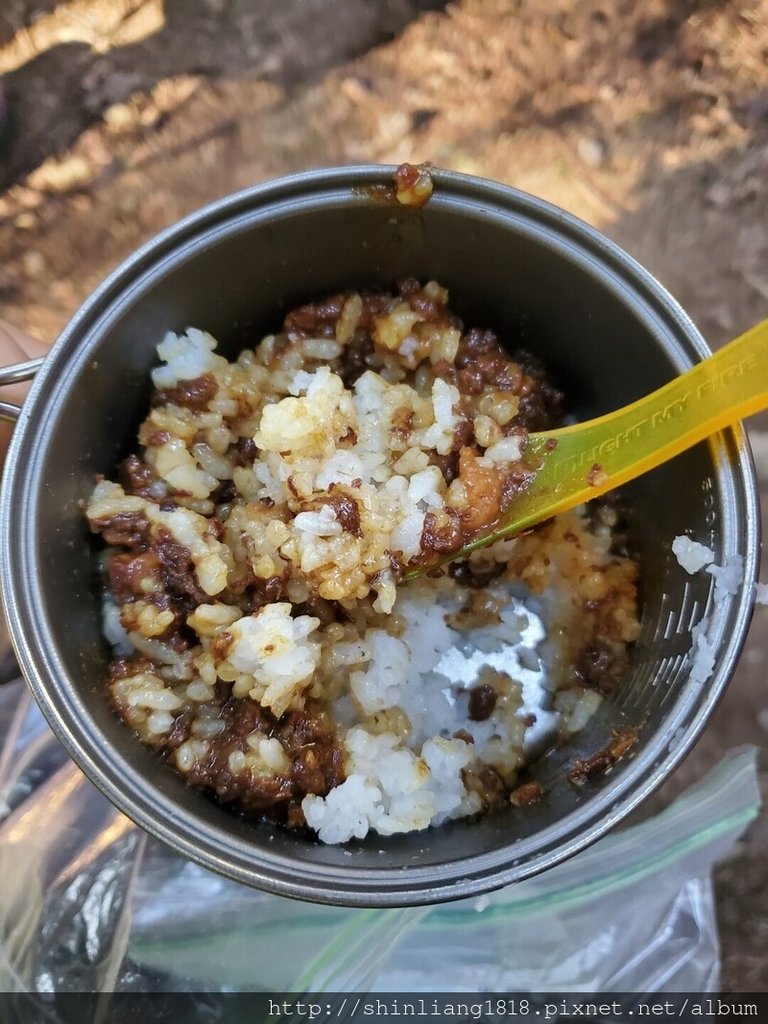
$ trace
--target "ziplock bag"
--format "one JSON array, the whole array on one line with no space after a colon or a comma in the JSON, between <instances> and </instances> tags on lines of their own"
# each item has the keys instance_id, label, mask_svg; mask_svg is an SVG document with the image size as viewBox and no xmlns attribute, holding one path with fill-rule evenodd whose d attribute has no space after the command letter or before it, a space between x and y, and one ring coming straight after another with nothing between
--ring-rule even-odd
<instances>
[{"instance_id":1,"label":"ziplock bag","mask_svg":"<svg viewBox=\"0 0 768 1024\"><path fill-rule=\"evenodd\" d=\"M522 991L619 992L714 991L719 982L719 950L711 876L712 865L728 853L759 809L754 748L735 750L698 785L657 816L610 836L550 871L488 896L440 906L379 910L354 910L306 904L258 892L223 879L177 856L119 814L70 761L20 682L0 687L0 978L0 990L7 992L450 991L481 992Z\"/></svg>"}]
</instances>

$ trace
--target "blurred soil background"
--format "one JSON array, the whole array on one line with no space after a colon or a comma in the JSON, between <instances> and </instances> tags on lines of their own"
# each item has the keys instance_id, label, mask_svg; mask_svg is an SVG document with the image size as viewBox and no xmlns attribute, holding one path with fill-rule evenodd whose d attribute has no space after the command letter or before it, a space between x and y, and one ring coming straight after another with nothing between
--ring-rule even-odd
<instances>
[{"instance_id":1,"label":"blurred soil background","mask_svg":"<svg viewBox=\"0 0 768 1024\"><path fill-rule=\"evenodd\" d=\"M595 225L639 259L678 297L714 347L768 314L768 0L747 3L712 0L453 0L116 0L0 0L0 65L6 109L0 142L0 314L50 342L89 291L131 250L179 217L228 192L278 175L324 165L429 160L440 166L497 179L551 200ZM768 991L768 815L764 814L717 876L725 991ZM768 781L766 675L768 608L758 608L739 671L705 735L656 801L672 798L733 747L748 742L761 747L761 778ZM768 514L768 417L754 419L752 437Z\"/></svg>"}]
</instances>

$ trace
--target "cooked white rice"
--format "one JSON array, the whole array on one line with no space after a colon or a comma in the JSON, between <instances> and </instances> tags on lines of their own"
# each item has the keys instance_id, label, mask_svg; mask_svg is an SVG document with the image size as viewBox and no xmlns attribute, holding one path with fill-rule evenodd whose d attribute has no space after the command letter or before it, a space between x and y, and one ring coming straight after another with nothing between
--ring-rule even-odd
<instances>
[{"instance_id":1,"label":"cooked white rice","mask_svg":"<svg viewBox=\"0 0 768 1024\"><path fill-rule=\"evenodd\" d=\"M709 547L686 536L682 535L674 538L672 545L672 551L681 567L688 573L692 575L713 562L715 558L715 554Z\"/></svg>"},{"instance_id":2,"label":"cooked white rice","mask_svg":"<svg viewBox=\"0 0 768 1024\"><path fill-rule=\"evenodd\" d=\"M585 725L601 700L590 664L619 663L637 632L635 564L611 551L613 520L590 521L582 510L566 514L537 532L474 554L467 569L492 579L483 589L458 587L450 577L397 586L399 570L460 521L471 532L498 515L501 484L523 466L524 430L513 430L523 391L537 384L513 363L499 362L493 373L509 375L462 392L454 365L466 338L444 310L447 293L431 282L418 293L419 303L394 299L371 318L372 358L348 384L342 367L347 347L359 342L367 301L354 294L339 300L333 328L270 337L232 363L217 354L214 338L199 329L165 337L157 351L164 364L152 372L158 398L141 429L142 454L128 483L98 482L86 511L93 526L116 545L109 562L115 594L106 601L104 630L117 655L110 690L116 709L146 742L165 749L170 762L194 782L252 812L297 791L289 824L306 822L325 843L418 830L507 801L530 752ZM334 745L343 761L343 776L331 771ZM453 479L441 467L452 457L457 468ZM716 584L732 585L725 571Z\"/></svg>"},{"instance_id":3,"label":"cooked white rice","mask_svg":"<svg viewBox=\"0 0 768 1024\"><path fill-rule=\"evenodd\" d=\"M738 554L727 556L725 563L720 565L715 562L715 553L708 547L685 536L677 536L672 543L672 550L681 566L691 576L704 569L714 580L713 601L718 604L728 597L736 595L742 587L744 579L744 558ZM715 664L714 652L707 635L710 623L709 617L705 616L691 631L692 644L689 654L691 665L691 679L696 682L704 682L712 676Z\"/></svg>"}]
</instances>

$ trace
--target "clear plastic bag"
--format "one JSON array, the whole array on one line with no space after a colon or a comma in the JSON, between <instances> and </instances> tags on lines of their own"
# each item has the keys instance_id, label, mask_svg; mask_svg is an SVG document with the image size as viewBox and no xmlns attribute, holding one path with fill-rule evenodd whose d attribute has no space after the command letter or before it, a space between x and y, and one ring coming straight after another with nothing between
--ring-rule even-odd
<instances>
[{"instance_id":1,"label":"clear plastic bag","mask_svg":"<svg viewBox=\"0 0 768 1024\"><path fill-rule=\"evenodd\" d=\"M606 837L592 848L540 876L487 896L437 907L361 910L316 906L259 893L223 879L175 855L120 815L69 761L20 682L0 688L0 992L453 991L633 991L656 992L717 990L719 952L711 878L712 865L728 852L759 808L754 749L734 751L697 786L656 817Z\"/></svg>"}]
</instances>

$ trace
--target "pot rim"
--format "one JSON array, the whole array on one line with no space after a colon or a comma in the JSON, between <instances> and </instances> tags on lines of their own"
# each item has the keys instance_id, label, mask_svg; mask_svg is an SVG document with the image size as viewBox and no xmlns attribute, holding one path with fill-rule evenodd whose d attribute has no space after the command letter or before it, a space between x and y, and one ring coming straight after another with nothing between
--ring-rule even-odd
<instances>
[{"instance_id":1,"label":"pot rim","mask_svg":"<svg viewBox=\"0 0 768 1024\"><path fill-rule=\"evenodd\" d=\"M150 274L169 270L212 233L235 232L261 209L343 195L348 202L372 202L364 187L391 183L394 166L371 165L311 171L272 181L229 195L188 216L142 246L113 271L76 312L50 352L24 406L10 446L0 497L0 557L6 570L2 575L2 598L19 664L45 717L76 763L121 811L183 855L230 878L285 896L353 906L416 905L473 895L525 878L560 862L606 833L657 788L693 746L728 682L746 638L759 562L759 503L753 466L743 427L726 430L710 440L714 458L713 474L725 496L722 523L724 552L744 554L744 585L737 596L711 613L719 661L712 677L693 694L684 691L665 720L665 732L654 735L621 773L577 809L547 828L502 849L437 866L360 870L351 862L342 872L335 866L304 863L298 878L295 859L258 849L223 829L207 826L158 791L112 751L109 758L94 739L99 732L57 661L51 625L40 616L42 588L30 511L41 499L42 484L36 472L56 423L57 399L122 306L129 303ZM552 232L601 269L604 281L634 291L666 352L680 369L710 353L702 337L679 305L647 270L592 227L548 202L485 179L434 169L435 193L429 203L466 203L479 212L522 219L537 232Z\"/></svg>"}]
</instances>

